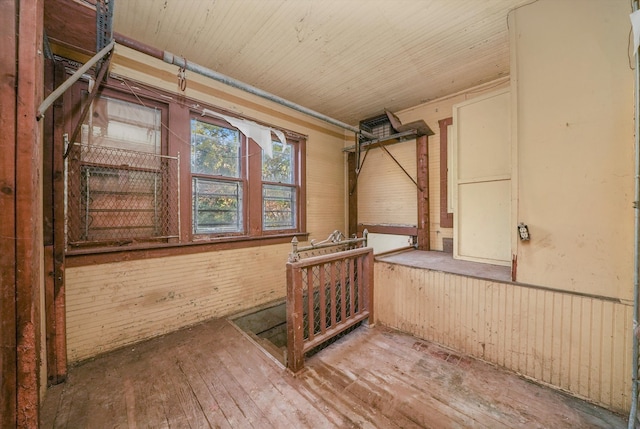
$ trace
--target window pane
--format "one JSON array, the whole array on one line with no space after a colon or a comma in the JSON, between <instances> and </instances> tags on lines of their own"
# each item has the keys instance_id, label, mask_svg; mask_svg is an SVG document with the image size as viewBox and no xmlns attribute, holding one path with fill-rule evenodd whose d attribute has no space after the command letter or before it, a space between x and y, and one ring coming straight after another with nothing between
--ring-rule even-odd
<instances>
[{"instance_id":1,"label":"window pane","mask_svg":"<svg viewBox=\"0 0 640 429\"><path fill-rule=\"evenodd\" d=\"M269 185L265 184L263 187L263 229L267 230L292 229L296 227L295 209L296 205L296 188L287 186Z\"/></svg>"},{"instance_id":2,"label":"window pane","mask_svg":"<svg viewBox=\"0 0 640 429\"><path fill-rule=\"evenodd\" d=\"M193 223L194 233L243 232L242 182L231 181L211 180L199 178L193 178Z\"/></svg>"},{"instance_id":3,"label":"window pane","mask_svg":"<svg viewBox=\"0 0 640 429\"><path fill-rule=\"evenodd\" d=\"M294 168L293 153L292 146L288 144L284 144L274 141L273 144L273 157L270 158L263 153L262 160L262 181L293 184L294 183L293 172Z\"/></svg>"},{"instance_id":4,"label":"window pane","mask_svg":"<svg viewBox=\"0 0 640 429\"><path fill-rule=\"evenodd\" d=\"M231 177L236 178L240 177L240 136L238 131L192 119L191 122L191 173Z\"/></svg>"},{"instance_id":5,"label":"window pane","mask_svg":"<svg viewBox=\"0 0 640 429\"><path fill-rule=\"evenodd\" d=\"M157 108L147 107L134 103L102 96L93 101L92 108L82 129L81 143L159 154L161 153L161 111Z\"/></svg>"}]
</instances>

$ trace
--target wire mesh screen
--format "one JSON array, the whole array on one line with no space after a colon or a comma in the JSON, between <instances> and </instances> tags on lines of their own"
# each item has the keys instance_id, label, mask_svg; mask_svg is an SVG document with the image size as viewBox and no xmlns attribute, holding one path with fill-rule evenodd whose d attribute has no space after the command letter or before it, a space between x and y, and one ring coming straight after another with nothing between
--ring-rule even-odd
<instances>
[{"instance_id":1,"label":"wire mesh screen","mask_svg":"<svg viewBox=\"0 0 640 429\"><path fill-rule=\"evenodd\" d=\"M356 257L337 261L330 263L308 267L306 275L303 275L303 336L304 340L310 340L361 312L360 288L358 272L362 270L361 259Z\"/></svg>"},{"instance_id":2,"label":"wire mesh screen","mask_svg":"<svg viewBox=\"0 0 640 429\"><path fill-rule=\"evenodd\" d=\"M97 145L76 144L71 146L66 163L67 246L72 247L95 244L120 245L144 241L164 241L179 237L179 158Z\"/></svg>"}]
</instances>

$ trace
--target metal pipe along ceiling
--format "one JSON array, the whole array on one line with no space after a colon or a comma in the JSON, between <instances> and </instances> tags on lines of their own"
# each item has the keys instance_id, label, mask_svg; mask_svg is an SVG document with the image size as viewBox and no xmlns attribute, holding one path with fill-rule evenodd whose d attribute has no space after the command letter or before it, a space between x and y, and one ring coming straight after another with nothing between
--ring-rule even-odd
<instances>
[{"instance_id":1,"label":"metal pipe along ceiling","mask_svg":"<svg viewBox=\"0 0 640 429\"><path fill-rule=\"evenodd\" d=\"M160 59L169 64L175 65L182 68L212 79L227 85L287 107L328 123L353 132L361 134L370 139L376 138L372 134L328 116L285 99L210 69L192 62L186 60L169 52L160 50L150 47L115 32L114 37L118 43L146 54Z\"/></svg>"}]
</instances>

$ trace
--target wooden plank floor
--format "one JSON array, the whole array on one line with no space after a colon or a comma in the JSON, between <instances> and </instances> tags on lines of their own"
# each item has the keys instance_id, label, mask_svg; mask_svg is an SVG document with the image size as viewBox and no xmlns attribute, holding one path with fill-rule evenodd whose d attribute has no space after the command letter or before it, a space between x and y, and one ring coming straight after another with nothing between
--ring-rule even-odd
<instances>
[{"instance_id":1,"label":"wooden plank floor","mask_svg":"<svg viewBox=\"0 0 640 429\"><path fill-rule=\"evenodd\" d=\"M475 360L458 356L443 348L381 327L362 327L307 360L307 369L295 378L227 320L216 320L111 353L71 369L67 382L49 389L41 411L41 428L392 428L624 428L626 424L623 418L571 397L526 381L512 374Z\"/></svg>"}]
</instances>

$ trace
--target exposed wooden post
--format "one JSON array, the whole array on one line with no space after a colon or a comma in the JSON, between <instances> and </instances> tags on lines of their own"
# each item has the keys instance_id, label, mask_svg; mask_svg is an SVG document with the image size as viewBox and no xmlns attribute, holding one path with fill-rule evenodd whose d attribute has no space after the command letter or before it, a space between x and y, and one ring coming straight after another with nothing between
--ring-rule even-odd
<instances>
[{"instance_id":1,"label":"exposed wooden post","mask_svg":"<svg viewBox=\"0 0 640 429\"><path fill-rule=\"evenodd\" d=\"M65 93L64 97L53 104L53 117L54 123L53 144L53 173L51 179L53 183L53 234L54 282L52 314L47 314L48 324L51 319L51 332L52 336L48 338L47 348L50 352L50 359L47 363L49 382L53 384L61 383L66 379L67 369L66 340L65 278L65 237L64 200L65 178L63 155L65 151L64 143L65 123L63 107L63 101L70 97L69 93ZM65 80L66 75L63 64L56 63L54 69L56 86Z\"/></svg>"},{"instance_id":2,"label":"exposed wooden post","mask_svg":"<svg viewBox=\"0 0 640 429\"><path fill-rule=\"evenodd\" d=\"M373 250L371 249L367 254L363 256L363 273L365 273L364 277L366 280L365 288L364 288L366 296L365 298L366 306L369 312L369 325L372 326L376 323L374 307L374 261Z\"/></svg>"},{"instance_id":3,"label":"exposed wooden post","mask_svg":"<svg viewBox=\"0 0 640 429\"><path fill-rule=\"evenodd\" d=\"M44 72L42 52L44 1L9 0L1 3L13 3L18 16L11 15L18 23L17 55L12 61L18 60L17 65L18 84L15 90L15 164L20 167L15 170L15 271L16 342L17 366L15 374L16 392L16 427L21 428L34 428L39 426L39 403L41 334L41 319L40 296L43 280L41 276L42 226L41 214L42 208L41 178L42 158L40 125L36 122L36 111L42 96L44 84L43 79Z\"/></svg>"},{"instance_id":4,"label":"exposed wooden post","mask_svg":"<svg viewBox=\"0 0 640 429\"><path fill-rule=\"evenodd\" d=\"M296 267L291 263L287 263L287 299L286 303L287 319L287 366L291 371L295 373L301 370L304 366L303 337L303 318L302 285L302 269Z\"/></svg>"},{"instance_id":5,"label":"exposed wooden post","mask_svg":"<svg viewBox=\"0 0 640 429\"><path fill-rule=\"evenodd\" d=\"M418 214L418 243L417 248L420 250L430 250L430 233L429 198L429 180L428 176L429 172L428 165L429 161L428 148L428 136L421 136L416 139L417 176Z\"/></svg>"},{"instance_id":6,"label":"exposed wooden post","mask_svg":"<svg viewBox=\"0 0 640 429\"><path fill-rule=\"evenodd\" d=\"M0 336L0 368L1 372L0 383L0 428L16 427L16 411L17 389L16 376L17 366L16 343L16 318L15 297L16 293L15 214L16 119L16 103L17 99L15 90L17 79L17 24L18 0L2 1L0 3L0 101L0 130L0 152L0 208L0 265Z\"/></svg>"},{"instance_id":7,"label":"exposed wooden post","mask_svg":"<svg viewBox=\"0 0 640 429\"><path fill-rule=\"evenodd\" d=\"M448 166L448 157L453 155L448 153L448 126L453 124L453 118L450 117L439 121L440 145L440 226L444 228L453 228L453 213L448 213L448 187L453 185L448 183L448 178L447 174Z\"/></svg>"},{"instance_id":8,"label":"exposed wooden post","mask_svg":"<svg viewBox=\"0 0 640 429\"><path fill-rule=\"evenodd\" d=\"M357 166L357 157L355 152L348 152L348 159L348 216L349 222L347 234L349 238L357 234L357 214L358 195L357 188L357 174L356 170Z\"/></svg>"}]
</instances>

